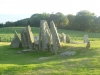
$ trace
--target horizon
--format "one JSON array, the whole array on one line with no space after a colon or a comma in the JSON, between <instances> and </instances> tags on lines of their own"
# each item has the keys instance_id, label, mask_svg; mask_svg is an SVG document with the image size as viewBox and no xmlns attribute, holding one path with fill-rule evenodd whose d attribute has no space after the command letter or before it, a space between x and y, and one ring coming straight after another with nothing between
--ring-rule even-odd
<instances>
[{"instance_id":1,"label":"horizon","mask_svg":"<svg viewBox=\"0 0 100 75\"><path fill-rule=\"evenodd\" d=\"M72 1L74 0L66 0L68 1L64 0L63 1L61 0L52 0L54 1L48 0L49 1L44 0L40 1L41 0L0 0L0 10L1 8L0 15L0 23L4 23L8 21L12 22L26 18L30 18L33 14L38 13L43 13L45 12L51 14L53 12L55 13L60 12L65 15L71 14L76 15L77 13L78 12L84 10L90 11L90 12L95 14L96 16L100 16L100 12L98 11L99 7L100 9L99 0L83 0L85 1L76 0Z\"/></svg>"}]
</instances>

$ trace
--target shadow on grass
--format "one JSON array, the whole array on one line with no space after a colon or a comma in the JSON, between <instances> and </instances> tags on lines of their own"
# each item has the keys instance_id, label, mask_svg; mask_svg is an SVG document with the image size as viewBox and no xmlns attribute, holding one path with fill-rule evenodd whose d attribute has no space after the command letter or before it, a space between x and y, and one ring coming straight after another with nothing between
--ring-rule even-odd
<instances>
[{"instance_id":1,"label":"shadow on grass","mask_svg":"<svg viewBox=\"0 0 100 75\"><path fill-rule=\"evenodd\" d=\"M97 52L99 51L89 48L91 49L85 49L85 47L81 47L69 46L64 46L60 48L61 52L68 51L66 50L70 51L74 51L77 53L73 56L67 57L61 57L59 54L59 52L57 56L52 54L51 52L37 52L39 53L34 52L28 53L19 54L15 53L21 50L23 50L23 48L19 48L13 49L15 48L10 48L10 46L8 45L3 45L1 46L0 47L0 64L16 64L20 65L35 64L39 64L53 61L57 62L55 61L60 61L68 59L72 59L75 58L73 59L82 58L89 58L94 56L100 54L100 53ZM49 57L49 58L45 60L40 60L39 58L41 57Z\"/></svg>"}]
</instances>

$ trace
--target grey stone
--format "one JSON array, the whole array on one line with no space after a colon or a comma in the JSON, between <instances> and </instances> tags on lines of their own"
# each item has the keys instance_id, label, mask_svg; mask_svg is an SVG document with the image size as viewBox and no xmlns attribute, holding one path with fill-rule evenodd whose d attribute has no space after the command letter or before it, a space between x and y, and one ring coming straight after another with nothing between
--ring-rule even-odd
<instances>
[{"instance_id":1,"label":"grey stone","mask_svg":"<svg viewBox=\"0 0 100 75\"><path fill-rule=\"evenodd\" d=\"M23 48L28 48L33 49L34 48L33 44L34 42L34 38L33 34L31 30L31 26L30 28L29 24L26 28L22 29L21 34L21 39Z\"/></svg>"},{"instance_id":2,"label":"grey stone","mask_svg":"<svg viewBox=\"0 0 100 75\"><path fill-rule=\"evenodd\" d=\"M53 53L56 54L57 54L58 50L60 46L60 41L59 36L57 30L53 21L51 21L50 24L51 31L52 35L53 43Z\"/></svg>"},{"instance_id":3,"label":"grey stone","mask_svg":"<svg viewBox=\"0 0 100 75\"><path fill-rule=\"evenodd\" d=\"M46 21L45 20L41 20L40 22L40 26L39 39L39 50L46 51L48 50L48 45L50 47L52 39L51 37L51 33L48 25Z\"/></svg>"},{"instance_id":4,"label":"grey stone","mask_svg":"<svg viewBox=\"0 0 100 75\"><path fill-rule=\"evenodd\" d=\"M66 36L63 32L62 34L61 41L64 43L66 43Z\"/></svg>"},{"instance_id":5,"label":"grey stone","mask_svg":"<svg viewBox=\"0 0 100 75\"><path fill-rule=\"evenodd\" d=\"M28 38L26 32L26 28L25 28L21 30L21 37L22 47L24 48L28 48Z\"/></svg>"},{"instance_id":6,"label":"grey stone","mask_svg":"<svg viewBox=\"0 0 100 75\"><path fill-rule=\"evenodd\" d=\"M28 41L28 44L29 48L33 50L34 46L33 48L34 38L33 33L32 33L30 25L29 24L26 28L26 32Z\"/></svg>"},{"instance_id":7,"label":"grey stone","mask_svg":"<svg viewBox=\"0 0 100 75\"><path fill-rule=\"evenodd\" d=\"M84 43L88 43L89 39L88 41L88 36L89 35L85 34L83 40L84 38Z\"/></svg>"},{"instance_id":8,"label":"grey stone","mask_svg":"<svg viewBox=\"0 0 100 75\"><path fill-rule=\"evenodd\" d=\"M18 51L17 54L19 54L31 52L36 52L34 50L28 49L23 49L25 50Z\"/></svg>"},{"instance_id":9,"label":"grey stone","mask_svg":"<svg viewBox=\"0 0 100 75\"><path fill-rule=\"evenodd\" d=\"M11 42L10 46L13 48L17 48L21 47L21 42L16 31L15 32L14 37Z\"/></svg>"},{"instance_id":10,"label":"grey stone","mask_svg":"<svg viewBox=\"0 0 100 75\"><path fill-rule=\"evenodd\" d=\"M66 43L70 43L70 38L67 34L66 37Z\"/></svg>"},{"instance_id":11,"label":"grey stone","mask_svg":"<svg viewBox=\"0 0 100 75\"><path fill-rule=\"evenodd\" d=\"M62 38L61 34L58 33L58 35L60 42L62 42Z\"/></svg>"},{"instance_id":12,"label":"grey stone","mask_svg":"<svg viewBox=\"0 0 100 75\"><path fill-rule=\"evenodd\" d=\"M90 41L88 41L86 45L86 49L89 49L90 47Z\"/></svg>"},{"instance_id":13,"label":"grey stone","mask_svg":"<svg viewBox=\"0 0 100 75\"><path fill-rule=\"evenodd\" d=\"M65 57L66 56L70 56L75 55L76 52L74 51L68 51L60 53L60 56Z\"/></svg>"}]
</instances>

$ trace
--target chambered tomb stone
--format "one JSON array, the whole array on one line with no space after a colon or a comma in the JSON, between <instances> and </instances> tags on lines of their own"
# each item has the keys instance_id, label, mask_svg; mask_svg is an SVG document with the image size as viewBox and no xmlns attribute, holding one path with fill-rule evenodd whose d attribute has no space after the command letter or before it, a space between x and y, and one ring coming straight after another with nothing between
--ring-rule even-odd
<instances>
[{"instance_id":1,"label":"chambered tomb stone","mask_svg":"<svg viewBox=\"0 0 100 75\"><path fill-rule=\"evenodd\" d=\"M32 51L34 46L33 45L34 41L34 37L32 31L31 32L31 27L28 25L26 28L22 29L21 34L22 47L25 48L30 48Z\"/></svg>"},{"instance_id":2,"label":"chambered tomb stone","mask_svg":"<svg viewBox=\"0 0 100 75\"><path fill-rule=\"evenodd\" d=\"M29 24L26 28L26 32L28 41L28 44L29 48L33 50L34 46L33 48L34 38L33 33L32 33L30 25Z\"/></svg>"},{"instance_id":3,"label":"chambered tomb stone","mask_svg":"<svg viewBox=\"0 0 100 75\"><path fill-rule=\"evenodd\" d=\"M21 47L21 42L16 31L15 30L14 37L11 42L10 46L13 48L17 48Z\"/></svg>"},{"instance_id":4,"label":"chambered tomb stone","mask_svg":"<svg viewBox=\"0 0 100 75\"><path fill-rule=\"evenodd\" d=\"M21 37L22 47L24 48L28 48L28 38L26 32L26 28L25 28L21 30Z\"/></svg>"},{"instance_id":5,"label":"chambered tomb stone","mask_svg":"<svg viewBox=\"0 0 100 75\"><path fill-rule=\"evenodd\" d=\"M48 50L48 46L50 49L51 45L50 47L52 39L51 38L51 33L48 25L46 21L45 20L41 20L40 22L40 26L39 39L39 50L46 51Z\"/></svg>"},{"instance_id":6,"label":"chambered tomb stone","mask_svg":"<svg viewBox=\"0 0 100 75\"><path fill-rule=\"evenodd\" d=\"M59 36L57 30L53 21L51 21L50 24L51 31L52 35L53 43L53 53L57 54L58 50L58 49L60 46L60 41Z\"/></svg>"}]
</instances>

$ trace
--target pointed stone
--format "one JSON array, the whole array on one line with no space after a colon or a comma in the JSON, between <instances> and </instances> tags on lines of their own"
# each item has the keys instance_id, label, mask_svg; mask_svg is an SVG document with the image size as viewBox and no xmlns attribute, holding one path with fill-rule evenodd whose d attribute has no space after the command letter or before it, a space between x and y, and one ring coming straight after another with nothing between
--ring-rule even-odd
<instances>
[{"instance_id":1,"label":"pointed stone","mask_svg":"<svg viewBox=\"0 0 100 75\"><path fill-rule=\"evenodd\" d=\"M34 37L32 31L31 32L31 27L28 25L26 28L22 29L21 34L21 39L23 48L30 48L32 51L34 46L33 45L34 41Z\"/></svg>"},{"instance_id":2,"label":"pointed stone","mask_svg":"<svg viewBox=\"0 0 100 75\"><path fill-rule=\"evenodd\" d=\"M15 32L14 37L11 42L10 46L13 48L17 48L21 47L21 42L16 31Z\"/></svg>"},{"instance_id":3,"label":"pointed stone","mask_svg":"<svg viewBox=\"0 0 100 75\"><path fill-rule=\"evenodd\" d=\"M40 22L40 26L39 39L39 50L45 51L49 49L47 48L50 47L51 41L51 35L49 27L46 21L45 20L41 20Z\"/></svg>"},{"instance_id":4,"label":"pointed stone","mask_svg":"<svg viewBox=\"0 0 100 75\"><path fill-rule=\"evenodd\" d=\"M22 47L24 48L28 48L28 38L26 32L26 28L22 29L21 33L21 37Z\"/></svg>"},{"instance_id":5,"label":"pointed stone","mask_svg":"<svg viewBox=\"0 0 100 75\"><path fill-rule=\"evenodd\" d=\"M31 29L30 25L29 24L26 28L26 32L28 41L28 45L31 50L33 50L34 37L32 32Z\"/></svg>"},{"instance_id":6,"label":"pointed stone","mask_svg":"<svg viewBox=\"0 0 100 75\"><path fill-rule=\"evenodd\" d=\"M52 35L53 43L53 53L57 54L58 50L58 49L60 46L60 41L59 36L57 30L53 21L51 21L50 24L51 31Z\"/></svg>"}]
</instances>

